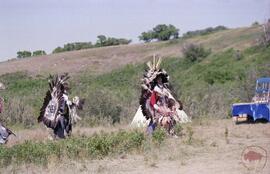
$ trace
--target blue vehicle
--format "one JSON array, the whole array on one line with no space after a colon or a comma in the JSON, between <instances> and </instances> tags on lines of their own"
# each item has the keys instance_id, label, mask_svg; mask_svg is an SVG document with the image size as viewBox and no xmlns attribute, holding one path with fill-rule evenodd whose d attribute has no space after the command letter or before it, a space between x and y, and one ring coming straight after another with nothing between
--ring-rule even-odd
<instances>
[{"instance_id":1,"label":"blue vehicle","mask_svg":"<svg viewBox=\"0 0 270 174\"><path fill-rule=\"evenodd\" d=\"M236 103L232 105L232 114L233 120L237 123L241 121L246 121L250 120L252 121L256 121L260 120L270 122L270 79L269 77L267 78L261 78L257 79L256 84L255 95L253 98L251 103Z\"/></svg>"}]
</instances>

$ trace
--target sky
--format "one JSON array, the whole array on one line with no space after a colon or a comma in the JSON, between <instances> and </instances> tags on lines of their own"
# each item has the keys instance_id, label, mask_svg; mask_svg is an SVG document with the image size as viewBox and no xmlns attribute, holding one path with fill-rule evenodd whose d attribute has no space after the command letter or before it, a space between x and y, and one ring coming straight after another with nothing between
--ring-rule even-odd
<instances>
[{"instance_id":1,"label":"sky","mask_svg":"<svg viewBox=\"0 0 270 174\"><path fill-rule=\"evenodd\" d=\"M250 26L254 21L265 22L270 16L270 0L0 0L0 61L15 58L18 50L26 50L33 51L41 49L50 54L54 48L70 42L83 42L87 41L95 42L97 36L101 34L112 37L132 39L134 43L139 43L138 36L144 31L148 31L158 24L172 24L180 29L180 35L187 31L222 25L232 28Z\"/></svg>"}]
</instances>

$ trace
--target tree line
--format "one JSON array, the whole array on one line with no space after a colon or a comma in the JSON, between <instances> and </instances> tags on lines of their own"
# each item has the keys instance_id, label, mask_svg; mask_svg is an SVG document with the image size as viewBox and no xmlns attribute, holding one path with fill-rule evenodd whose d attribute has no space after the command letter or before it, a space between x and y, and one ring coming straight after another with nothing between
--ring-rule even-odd
<instances>
[{"instance_id":1,"label":"tree line","mask_svg":"<svg viewBox=\"0 0 270 174\"><path fill-rule=\"evenodd\" d=\"M23 58L27 57L36 56L46 55L46 52L43 50L37 50L32 53L32 52L24 50L25 51L18 51L17 54L17 58Z\"/></svg>"},{"instance_id":2,"label":"tree line","mask_svg":"<svg viewBox=\"0 0 270 174\"><path fill-rule=\"evenodd\" d=\"M95 44L92 44L92 42L81 42L69 43L65 44L63 47L58 47L54 49L52 53L58 53L62 52L78 50L92 48L103 47L108 46L121 45L125 45L131 43L131 40L130 40L123 38L106 37L105 35L100 35L96 37L98 38Z\"/></svg>"},{"instance_id":3,"label":"tree line","mask_svg":"<svg viewBox=\"0 0 270 174\"><path fill-rule=\"evenodd\" d=\"M132 40L123 38L120 38L108 37L104 35L98 35L95 43L89 42L77 42L64 44L63 48L59 46L52 51L53 54L62 52L78 50L84 49L101 47L117 45L125 45L131 43ZM174 26L175 25L169 24L170 25L162 24L158 24L150 30L143 32L142 32L140 36L138 36L139 40L146 42L157 41L166 41L171 39L175 39L179 38L179 29ZM223 30L225 30L228 28L224 26L219 26L215 27L209 27L205 29L192 31L189 31L183 34L182 38L187 38L199 35L204 35ZM37 50L32 53L29 51L18 51L17 54L17 58L21 58L35 56L46 55L46 52L43 50Z\"/></svg>"}]
</instances>

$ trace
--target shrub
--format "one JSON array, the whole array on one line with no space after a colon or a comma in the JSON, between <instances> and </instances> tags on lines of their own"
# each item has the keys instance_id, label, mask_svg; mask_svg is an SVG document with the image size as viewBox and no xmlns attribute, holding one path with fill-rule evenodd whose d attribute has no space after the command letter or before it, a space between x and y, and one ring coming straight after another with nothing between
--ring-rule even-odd
<instances>
[{"instance_id":1,"label":"shrub","mask_svg":"<svg viewBox=\"0 0 270 174\"><path fill-rule=\"evenodd\" d=\"M223 26L219 26L215 27L209 27L201 30L189 31L183 34L183 38L188 38L196 36L205 35L219 31L225 30L229 29L227 27Z\"/></svg>"},{"instance_id":2,"label":"shrub","mask_svg":"<svg viewBox=\"0 0 270 174\"><path fill-rule=\"evenodd\" d=\"M118 104L119 102L110 92L105 90L99 89L100 90L96 89L98 90L91 91L87 97L86 96L87 100L85 108L87 108L85 114L85 119L89 121L93 124L105 122L111 124L119 123L120 121L120 117L122 109Z\"/></svg>"},{"instance_id":3,"label":"shrub","mask_svg":"<svg viewBox=\"0 0 270 174\"><path fill-rule=\"evenodd\" d=\"M215 83L219 83L223 84L227 82L227 81L231 81L234 80L234 76L230 71L226 70L213 69L211 70L207 70L207 71L203 73L204 81L211 85L213 85Z\"/></svg>"},{"instance_id":4,"label":"shrub","mask_svg":"<svg viewBox=\"0 0 270 174\"><path fill-rule=\"evenodd\" d=\"M192 44L188 44L184 45L182 49L183 51L184 56L187 61L194 62L198 61L199 62L203 60L205 58L210 54L211 54L211 49L205 49L202 45L198 45L194 44L190 43Z\"/></svg>"},{"instance_id":5,"label":"shrub","mask_svg":"<svg viewBox=\"0 0 270 174\"><path fill-rule=\"evenodd\" d=\"M174 131L175 135L180 136L184 135L183 134L183 129L182 125L178 123L178 125L177 123L174 127Z\"/></svg>"},{"instance_id":6,"label":"shrub","mask_svg":"<svg viewBox=\"0 0 270 174\"><path fill-rule=\"evenodd\" d=\"M0 167L5 167L13 163L17 164L34 163L40 165L47 165L50 161L51 157L55 157L59 160L66 158L74 160L86 158L94 159L98 159L103 158L111 154L115 154L119 153L128 152L134 150L140 150L142 146L146 139L144 133L137 131L125 132L127 131L119 131L121 132L107 134L103 133L98 135L98 134L85 138L71 138L60 141L50 142L52 141L44 142L39 142L27 141L21 144L17 144L9 148L4 146L0 146Z\"/></svg>"},{"instance_id":7,"label":"shrub","mask_svg":"<svg viewBox=\"0 0 270 174\"><path fill-rule=\"evenodd\" d=\"M166 133L164 129L159 127L157 128L156 128L152 135L153 142L157 144L158 145L160 145L164 140L166 136Z\"/></svg>"}]
</instances>

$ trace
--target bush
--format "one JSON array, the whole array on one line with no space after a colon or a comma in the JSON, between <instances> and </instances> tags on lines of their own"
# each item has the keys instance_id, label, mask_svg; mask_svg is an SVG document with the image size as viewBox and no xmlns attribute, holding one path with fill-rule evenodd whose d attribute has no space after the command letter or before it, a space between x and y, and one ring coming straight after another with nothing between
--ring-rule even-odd
<instances>
[{"instance_id":1,"label":"bush","mask_svg":"<svg viewBox=\"0 0 270 174\"><path fill-rule=\"evenodd\" d=\"M228 28L224 26L219 26L212 28L213 27L209 27L205 29L192 31L189 31L183 34L183 38L190 38L196 36L205 35L216 32L221 31L229 29Z\"/></svg>"},{"instance_id":2,"label":"bush","mask_svg":"<svg viewBox=\"0 0 270 174\"><path fill-rule=\"evenodd\" d=\"M62 47L58 47L54 49L52 53L57 53L69 51L79 50L91 48L102 47L106 46L121 45L125 45L131 43L132 40L130 40L122 38L107 37L103 35L99 35L98 38L98 39L94 45L90 42L82 42L68 43L66 44Z\"/></svg>"},{"instance_id":3,"label":"bush","mask_svg":"<svg viewBox=\"0 0 270 174\"><path fill-rule=\"evenodd\" d=\"M33 108L26 103L25 104L24 99L15 97L10 99L5 103L5 107L3 112L1 116L1 121L2 121L8 124L20 124L24 126L25 128L29 128L33 126L36 122L36 117L35 119Z\"/></svg>"},{"instance_id":4,"label":"bush","mask_svg":"<svg viewBox=\"0 0 270 174\"><path fill-rule=\"evenodd\" d=\"M1 91L1 95L4 99L4 109L2 114L1 112L1 121L2 121L8 124L18 124L27 128L33 126L36 121L36 117L42 104L44 95L47 88L47 83L46 79L35 79L22 72L16 72L18 73L7 74L0 76L0 81L4 82L6 86L6 90Z\"/></svg>"},{"instance_id":5,"label":"bush","mask_svg":"<svg viewBox=\"0 0 270 174\"><path fill-rule=\"evenodd\" d=\"M143 144L146 140L144 133L137 131L128 132L124 131L119 131L121 132L107 134L103 133L98 135L93 135L92 137L82 138L71 138L60 141L50 142L52 141L44 142L39 142L27 141L21 144L14 145L10 149L4 146L0 146L0 167L5 167L13 163L18 164L34 163L40 165L47 165L50 161L48 160L55 156L59 160L67 158L69 159L76 160L85 158L96 159L100 159L105 157L111 154L115 154L127 152L134 150L140 150Z\"/></svg>"},{"instance_id":6,"label":"bush","mask_svg":"<svg viewBox=\"0 0 270 174\"><path fill-rule=\"evenodd\" d=\"M85 117L84 119L88 120L87 122L93 125L96 124L107 123L112 124L119 123L122 109L118 104L120 102L115 98L113 96L109 91L101 90L102 89L98 90L92 91L91 92L87 97L87 100L85 108L87 108L85 112Z\"/></svg>"},{"instance_id":7,"label":"bush","mask_svg":"<svg viewBox=\"0 0 270 174\"><path fill-rule=\"evenodd\" d=\"M198 45L194 44L190 43L192 44L187 44L182 48L185 59L190 62L197 62L195 61L199 62L201 61L209 55L211 54L211 49L205 49L202 45Z\"/></svg>"},{"instance_id":8,"label":"bush","mask_svg":"<svg viewBox=\"0 0 270 174\"><path fill-rule=\"evenodd\" d=\"M221 83L223 84L227 82L227 81L231 81L234 80L234 76L230 71L224 70L214 69L216 70L207 70L207 71L203 73L204 81L211 85L213 85L215 83Z\"/></svg>"},{"instance_id":9,"label":"bush","mask_svg":"<svg viewBox=\"0 0 270 174\"><path fill-rule=\"evenodd\" d=\"M73 43L69 43L65 44L63 48L62 47L58 47L54 49L52 53L58 53L68 51L78 50L92 48L94 47L91 42L77 42Z\"/></svg>"},{"instance_id":10,"label":"bush","mask_svg":"<svg viewBox=\"0 0 270 174\"><path fill-rule=\"evenodd\" d=\"M130 43L132 41L127 39L121 38L117 39L119 38L109 37L107 39L107 37L103 35L96 36L98 37L97 43L96 41L95 47L113 46L114 45L125 45Z\"/></svg>"},{"instance_id":11,"label":"bush","mask_svg":"<svg viewBox=\"0 0 270 174\"><path fill-rule=\"evenodd\" d=\"M157 144L158 145L159 145L165 140L166 136L166 132L163 128L157 127L159 128L156 128L152 135L153 142Z\"/></svg>"},{"instance_id":12,"label":"bush","mask_svg":"<svg viewBox=\"0 0 270 174\"><path fill-rule=\"evenodd\" d=\"M177 123L174 127L174 129L173 127L175 135L180 136L184 135L183 134L183 128L181 124Z\"/></svg>"}]
</instances>

